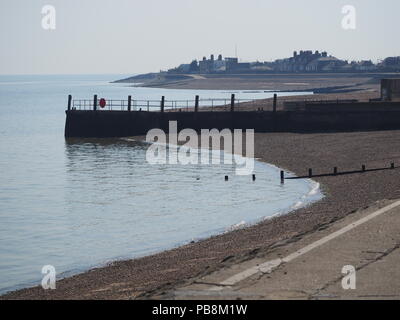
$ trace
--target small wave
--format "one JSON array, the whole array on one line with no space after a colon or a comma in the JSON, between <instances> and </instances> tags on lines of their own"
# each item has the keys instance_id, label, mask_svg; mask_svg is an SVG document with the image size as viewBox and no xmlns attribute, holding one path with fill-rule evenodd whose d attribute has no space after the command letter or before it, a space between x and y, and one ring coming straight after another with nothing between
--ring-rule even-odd
<instances>
[{"instance_id":1,"label":"small wave","mask_svg":"<svg viewBox=\"0 0 400 320\"><path fill-rule=\"evenodd\" d=\"M236 230L241 229L247 226L247 223L244 221L242 221L238 223L231 226L226 229L226 232L228 232Z\"/></svg>"},{"instance_id":2,"label":"small wave","mask_svg":"<svg viewBox=\"0 0 400 320\"><path fill-rule=\"evenodd\" d=\"M124 137L125 138L120 138L120 140L132 142L136 142L136 140L132 138L128 138Z\"/></svg>"},{"instance_id":3,"label":"small wave","mask_svg":"<svg viewBox=\"0 0 400 320\"><path fill-rule=\"evenodd\" d=\"M303 207L304 203L303 201L299 201L290 208L293 210L295 210L300 208Z\"/></svg>"},{"instance_id":4,"label":"small wave","mask_svg":"<svg viewBox=\"0 0 400 320\"><path fill-rule=\"evenodd\" d=\"M320 183L313 181L312 180L313 184L312 187L310 191L307 195L308 196L312 196L318 194L320 191Z\"/></svg>"},{"instance_id":5,"label":"small wave","mask_svg":"<svg viewBox=\"0 0 400 320\"><path fill-rule=\"evenodd\" d=\"M292 207L293 210L296 210L305 206L310 202L312 202L314 196L320 195L321 194L320 189L320 185L319 183L312 180L309 180L311 185L311 188L309 192L301 197L302 200L299 201L294 205Z\"/></svg>"}]
</instances>

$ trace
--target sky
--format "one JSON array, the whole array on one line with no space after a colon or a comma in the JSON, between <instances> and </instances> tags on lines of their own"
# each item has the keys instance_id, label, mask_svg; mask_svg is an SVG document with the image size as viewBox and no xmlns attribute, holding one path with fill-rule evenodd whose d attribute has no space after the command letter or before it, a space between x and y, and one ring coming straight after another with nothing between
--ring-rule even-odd
<instances>
[{"instance_id":1,"label":"sky","mask_svg":"<svg viewBox=\"0 0 400 320\"><path fill-rule=\"evenodd\" d=\"M397 33L400 28L400 0L394 0L244 0L0 0L0 74L128 74L150 72L156 72L211 55L235 56L236 52L241 61L266 61L292 56L294 50L314 50L325 51L339 58L349 60L378 60L390 56L400 56L400 44ZM341 26L344 15L341 8L346 5L352 5L355 9L356 24L355 29L345 29ZM50 4L55 10L55 29L43 29L42 20L49 21L47 12L42 13L42 7Z\"/></svg>"}]
</instances>

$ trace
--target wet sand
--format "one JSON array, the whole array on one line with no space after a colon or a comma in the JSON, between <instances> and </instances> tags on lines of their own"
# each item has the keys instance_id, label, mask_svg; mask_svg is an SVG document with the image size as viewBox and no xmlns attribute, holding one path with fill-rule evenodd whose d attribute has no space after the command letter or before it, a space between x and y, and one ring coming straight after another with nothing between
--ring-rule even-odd
<instances>
[{"instance_id":1,"label":"wet sand","mask_svg":"<svg viewBox=\"0 0 400 320\"><path fill-rule=\"evenodd\" d=\"M139 259L116 262L108 266L96 269L58 281L56 290L46 291L39 287L20 290L1 297L3 299L130 299L141 298L144 294L155 290L162 291L225 266L257 256L262 256L274 246L287 241L296 241L305 235L334 222L357 210L374 204L377 200L400 198L400 167L399 169L370 172L348 175L314 178L319 182L326 197L319 202L286 215L274 218L253 226L210 238L175 249ZM312 168L315 174L332 172L332 167L337 166L340 170L358 170L364 163L368 168L377 167L388 167L392 161L400 165L400 131L383 131L379 132L366 132L315 134L272 133L255 135L255 156L263 160L301 175L306 175L308 168Z\"/></svg>"}]
</instances>

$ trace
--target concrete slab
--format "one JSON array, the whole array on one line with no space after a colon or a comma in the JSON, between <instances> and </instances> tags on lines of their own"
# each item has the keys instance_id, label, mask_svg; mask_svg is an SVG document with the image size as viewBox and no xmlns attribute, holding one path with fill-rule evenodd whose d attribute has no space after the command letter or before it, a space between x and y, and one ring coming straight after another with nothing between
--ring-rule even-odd
<instances>
[{"instance_id":1,"label":"concrete slab","mask_svg":"<svg viewBox=\"0 0 400 320\"><path fill-rule=\"evenodd\" d=\"M181 299L367 299L400 299L400 202L384 200L369 208L360 210L317 231L289 241L261 256L223 268L203 277L192 280L189 284L152 298ZM356 290L345 290L342 286L342 268L347 265L355 266L356 274Z\"/></svg>"}]
</instances>

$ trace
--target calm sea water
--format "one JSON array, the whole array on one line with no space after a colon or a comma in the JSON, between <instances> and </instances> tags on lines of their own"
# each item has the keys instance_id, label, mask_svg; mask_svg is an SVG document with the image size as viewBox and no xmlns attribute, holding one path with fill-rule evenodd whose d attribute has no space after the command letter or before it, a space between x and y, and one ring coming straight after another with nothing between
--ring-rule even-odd
<instances>
[{"instance_id":1,"label":"calm sea water","mask_svg":"<svg viewBox=\"0 0 400 320\"><path fill-rule=\"evenodd\" d=\"M148 145L127 139L79 140L67 141L63 138L67 94L72 94L76 98L89 98L94 94L111 99L123 99L130 94L137 99L159 99L163 94L169 99L192 99L195 94L212 98L229 98L228 91L180 90L133 88L125 84L109 84L125 75L70 76L0 76L0 293L23 287L40 284L43 265L53 265L60 277L73 274L114 260L143 256L222 232L278 214L319 199L321 195L313 181L294 180L280 186L278 168L256 161L257 180L253 182L249 177L234 176L234 165L191 165L187 166L169 165L150 165L144 160ZM237 97L243 99L264 98L272 95L264 92L236 92ZM224 175L228 175L232 178L225 183Z\"/></svg>"}]
</instances>

